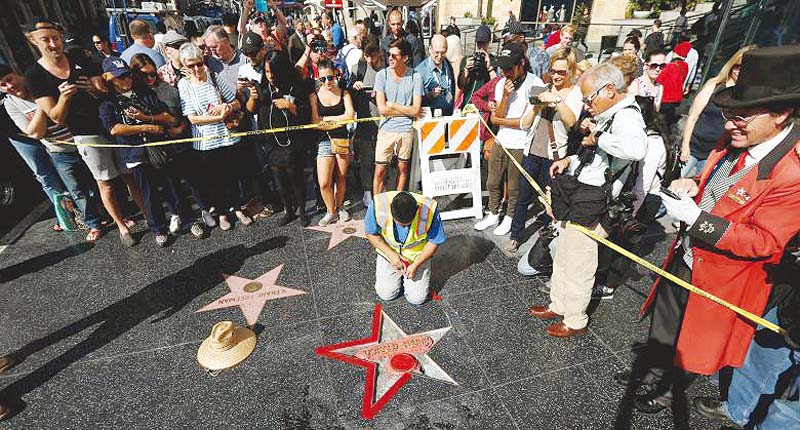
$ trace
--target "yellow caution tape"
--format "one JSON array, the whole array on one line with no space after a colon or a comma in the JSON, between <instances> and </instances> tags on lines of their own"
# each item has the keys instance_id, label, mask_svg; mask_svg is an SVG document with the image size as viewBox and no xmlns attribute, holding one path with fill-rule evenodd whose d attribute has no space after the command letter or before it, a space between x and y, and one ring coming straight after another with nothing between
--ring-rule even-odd
<instances>
[{"instance_id":1,"label":"yellow caution tape","mask_svg":"<svg viewBox=\"0 0 800 430\"><path fill-rule=\"evenodd\" d=\"M732 304L701 289L637 255L588 229L580 225L571 222L568 224L597 242L602 244L634 262L696 295L703 297L732 311L750 321L760 325L781 335L785 333L784 329L773 323L744 309ZM512 155L508 150L501 145L496 136L481 115L480 117L482 123L495 139L495 144L500 146L514 165L526 179L539 195L539 200L550 207L550 198Z\"/></svg>"},{"instance_id":2,"label":"yellow caution tape","mask_svg":"<svg viewBox=\"0 0 800 430\"><path fill-rule=\"evenodd\" d=\"M153 142L149 142L139 145L116 144L111 142L107 143L102 143L80 144L74 142L64 141L53 141L53 143L76 146L112 148L127 148L138 147L161 146L203 141L225 138L229 138L244 137L309 129L320 127L326 127L370 121L377 121L385 118L381 116L374 117L353 119L332 121L324 121L316 123L273 128L209 136L185 138Z\"/></svg>"}]
</instances>

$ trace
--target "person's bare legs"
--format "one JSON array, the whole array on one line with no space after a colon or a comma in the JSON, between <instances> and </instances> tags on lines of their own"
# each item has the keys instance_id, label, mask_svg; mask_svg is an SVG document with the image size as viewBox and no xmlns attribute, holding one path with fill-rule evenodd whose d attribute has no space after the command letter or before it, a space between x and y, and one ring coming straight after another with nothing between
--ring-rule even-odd
<instances>
[{"instance_id":1,"label":"person's bare legs","mask_svg":"<svg viewBox=\"0 0 800 430\"><path fill-rule=\"evenodd\" d=\"M0 373L4 372L12 367L16 364L14 360L8 357L0 357ZM2 421L9 417L12 413L10 407L0 402L0 421Z\"/></svg>"},{"instance_id":2,"label":"person's bare legs","mask_svg":"<svg viewBox=\"0 0 800 430\"><path fill-rule=\"evenodd\" d=\"M409 169L409 161L398 160L398 170L397 187L397 191L402 191L406 190L407 185L408 181Z\"/></svg>"},{"instance_id":3,"label":"person's bare legs","mask_svg":"<svg viewBox=\"0 0 800 430\"><path fill-rule=\"evenodd\" d=\"M317 170L318 182L322 198L326 207L327 213L335 215L337 206L334 197L333 179L334 169L334 157L318 157L316 161L317 165Z\"/></svg>"},{"instance_id":4,"label":"person's bare legs","mask_svg":"<svg viewBox=\"0 0 800 430\"><path fill-rule=\"evenodd\" d=\"M335 157L335 166L334 171L336 180L335 193L335 206L337 209L343 207L345 196L347 175L350 161L349 154L339 155L338 153Z\"/></svg>"},{"instance_id":5,"label":"person's bare legs","mask_svg":"<svg viewBox=\"0 0 800 430\"><path fill-rule=\"evenodd\" d=\"M103 205L118 227L120 234L129 234L130 231L124 220L121 207L114 195L113 190L113 180L103 181L105 180L96 180Z\"/></svg>"},{"instance_id":6,"label":"person's bare legs","mask_svg":"<svg viewBox=\"0 0 800 430\"><path fill-rule=\"evenodd\" d=\"M387 164L376 163L375 166L372 191L373 195L378 195L384 191L384 181L388 166Z\"/></svg>"}]
</instances>

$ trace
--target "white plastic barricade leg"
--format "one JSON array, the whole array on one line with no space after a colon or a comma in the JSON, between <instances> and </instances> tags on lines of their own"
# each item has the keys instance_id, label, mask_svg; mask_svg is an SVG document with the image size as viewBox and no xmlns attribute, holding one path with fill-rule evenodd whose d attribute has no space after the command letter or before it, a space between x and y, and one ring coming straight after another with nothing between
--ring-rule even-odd
<instances>
[{"instance_id":1,"label":"white plastic barricade leg","mask_svg":"<svg viewBox=\"0 0 800 430\"><path fill-rule=\"evenodd\" d=\"M450 116L419 120L417 124L418 148L423 195L433 198L471 193L472 199L471 207L445 211L440 208L440 215L443 220L471 217L482 218L480 161L479 117L473 113L466 116ZM431 169L431 158L445 155L461 155L443 160L434 160L435 169ZM470 162L466 163L467 155Z\"/></svg>"}]
</instances>

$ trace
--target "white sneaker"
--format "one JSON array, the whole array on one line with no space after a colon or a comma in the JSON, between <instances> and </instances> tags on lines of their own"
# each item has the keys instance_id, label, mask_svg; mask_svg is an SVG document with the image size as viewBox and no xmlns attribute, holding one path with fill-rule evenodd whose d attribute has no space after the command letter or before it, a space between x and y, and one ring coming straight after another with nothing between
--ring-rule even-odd
<instances>
[{"instance_id":1,"label":"white sneaker","mask_svg":"<svg viewBox=\"0 0 800 430\"><path fill-rule=\"evenodd\" d=\"M505 235L509 233L511 229L512 220L510 216L505 216L500 224L494 229L493 234L497 236L501 236Z\"/></svg>"},{"instance_id":2,"label":"white sneaker","mask_svg":"<svg viewBox=\"0 0 800 430\"><path fill-rule=\"evenodd\" d=\"M369 207L370 204L372 204L372 195L371 191L364 191L363 198L362 200L365 208Z\"/></svg>"},{"instance_id":3,"label":"white sneaker","mask_svg":"<svg viewBox=\"0 0 800 430\"><path fill-rule=\"evenodd\" d=\"M169 228L170 233L174 234L178 233L182 225L180 217L177 215L172 215L170 219Z\"/></svg>"},{"instance_id":4,"label":"white sneaker","mask_svg":"<svg viewBox=\"0 0 800 430\"><path fill-rule=\"evenodd\" d=\"M348 211L343 207L339 209L338 214L338 220L342 222L346 222L350 220L352 218L351 217Z\"/></svg>"},{"instance_id":5,"label":"white sneaker","mask_svg":"<svg viewBox=\"0 0 800 430\"><path fill-rule=\"evenodd\" d=\"M499 215L491 213L489 213L484 219L478 222L474 225L474 229L478 231L482 231L488 228L496 226L499 222Z\"/></svg>"},{"instance_id":6,"label":"white sneaker","mask_svg":"<svg viewBox=\"0 0 800 430\"><path fill-rule=\"evenodd\" d=\"M326 212L325 216L319 220L318 225L321 226L327 226L337 221L337 215L335 214L328 213Z\"/></svg>"},{"instance_id":7,"label":"white sneaker","mask_svg":"<svg viewBox=\"0 0 800 430\"><path fill-rule=\"evenodd\" d=\"M216 221L213 216L212 216L208 210L202 210L201 212L201 216L203 221L207 227L214 227L217 225Z\"/></svg>"}]
</instances>

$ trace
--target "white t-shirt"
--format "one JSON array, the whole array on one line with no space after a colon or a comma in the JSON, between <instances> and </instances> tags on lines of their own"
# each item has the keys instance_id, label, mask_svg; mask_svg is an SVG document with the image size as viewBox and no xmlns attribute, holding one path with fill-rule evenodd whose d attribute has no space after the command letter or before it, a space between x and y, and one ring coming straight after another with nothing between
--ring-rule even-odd
<instances>
[{"instance_id":1,"label":"white t-shirt","mask_svg":"<svg viewBox=\"0 0 800 430\"><path fill-rule=\"evenodd\" d=\"M531 73L527 73L525 80L519 88L508 97L510 97L505 117L510 119L515 118L521 118L525 113L529 106L528 100L531 87L538 86L545 86L542 80ZM501 126L497 134L497 139L502 146L507 149L516 149L523 150L527 145L527 131L522 129L505 127ZM499 103L503 96L503 90L506 80L505 76L497 82L495 89L495 100Z\"/></svg>"},{"instance_id":2,"label":"white t-shirt","mask_svg":"<svg viewBox=\"0 0 800 430\"><path fill-rule=\"evenodd\" d=\"M359 62L363 55L363 51L354 45L355 44L350 43L342 48L340 53L344 58L346 64L350 73L354 75L357 71L358 62Z\"/></svg>"}]
</instances>

